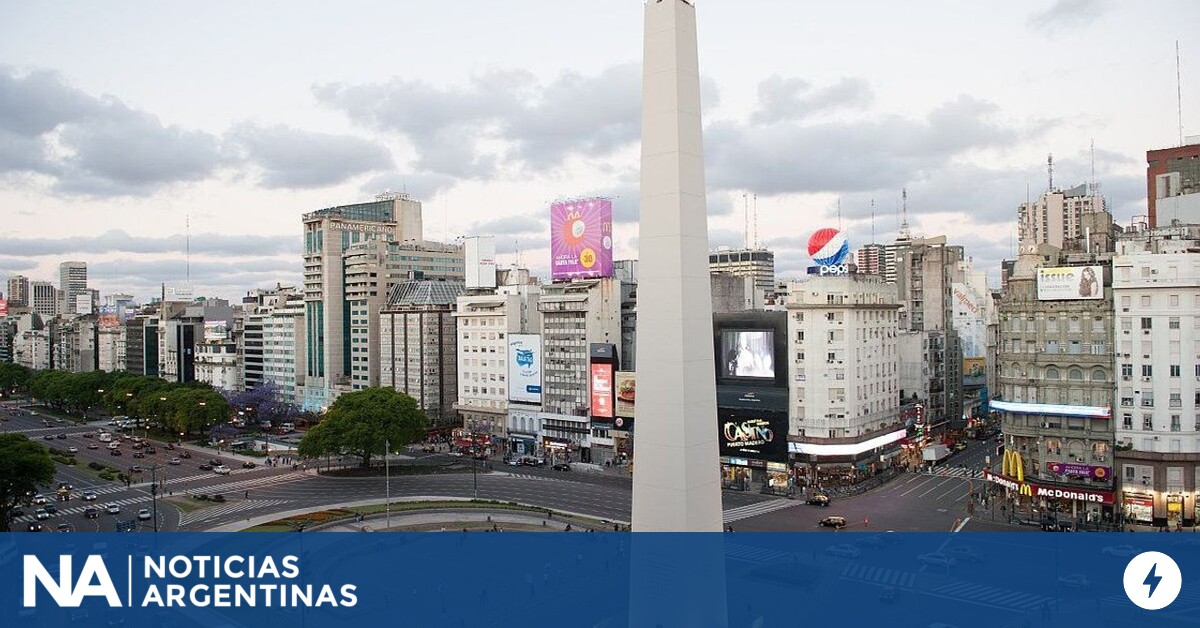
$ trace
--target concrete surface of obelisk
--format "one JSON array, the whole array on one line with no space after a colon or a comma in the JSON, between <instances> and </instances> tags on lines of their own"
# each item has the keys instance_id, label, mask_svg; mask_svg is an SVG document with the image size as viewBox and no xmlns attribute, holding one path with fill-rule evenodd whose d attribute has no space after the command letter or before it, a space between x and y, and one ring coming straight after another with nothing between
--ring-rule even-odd
<instances>
[{"instance_id":1,"label":"concrete surface of obelisk","mask_svg":"<svg viewBox=\"0 0 1200 628\"><path fill-rule=\"evenodd\" d=\"M708 264L708 241L695 7L683 0L647 0L645 9L637 335L637 418L634 456L632 530L637 531L718 531L722 529L711 294Z\"/></svg>"}]
</instances>

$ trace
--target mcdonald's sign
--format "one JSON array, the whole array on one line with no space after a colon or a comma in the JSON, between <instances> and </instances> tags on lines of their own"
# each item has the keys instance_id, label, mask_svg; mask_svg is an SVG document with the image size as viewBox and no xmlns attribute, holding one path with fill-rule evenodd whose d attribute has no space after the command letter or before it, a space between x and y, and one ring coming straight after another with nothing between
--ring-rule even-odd
<instances>
[{"instance_id":1,"label":"mcdonald's sign","mask_svg":"<svg viewBox=\"0 0 1200 628\"><path fill-rule=\"evenodd\" d=\"M1016 451L1006 450L1003 455L1002 464L1002 474L1015 478L1018 483L1024 483L1024 468L1023 459L1020 453Z\"/></svg>"},{"instance_id":2,"label":"mcdonald's sign","mask_svg":"<svg viewBox=\"0 0 1200 628\"><path fill-rule=\"evenodd\" d=\"M1010 475L994 473L984 470L984 479L1010 490L1016 491L1021 496L1055 499L1065 499L1090 503L1109 505L1113 503L1114 495L1112 491L1106 491L1060 486L1043 485L1018 479ZM1015 462L1007 457L1004 462L1006 471L1012 470L1008 467ZM1019 464L1020 458L1018 454L1015 463Z\"/></svg>"},{"instance_id":3,"label":"mcdonald's sign","mask_svg":"<svg viewBox=\"0 0 1200 628\"><path fill-rule=\"evenodd\" d=\"M1032 497L1032 485L1025 483L1021 483L1019 490L1019 495Z\"/></svg>"}]
</instances>

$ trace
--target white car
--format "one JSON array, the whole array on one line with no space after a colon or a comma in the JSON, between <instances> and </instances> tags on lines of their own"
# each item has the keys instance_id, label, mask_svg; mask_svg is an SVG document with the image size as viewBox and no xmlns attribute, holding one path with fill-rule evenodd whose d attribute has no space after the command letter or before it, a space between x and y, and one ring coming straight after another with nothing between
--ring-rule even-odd
<instances>
[{"instance_id":1,"label":"white car","mask_svg":"<svg viewBox=\"0 0 1200 628\"><path fill-rule=\"evenodd\" d=\"M1135 556L1141 552L1129 545L1120 545L1118 546L1105 546L1102 550L1103 555L1127 558Z\"/></svg>"},{"instance_id":2,"label":"white car","mask_svg":"<svg viewBox=\"0 0 1200 628\"><path fill-rule=\"evenodd\" d=\"M120 513L120 506L114 503L112 504L108 504L105 508L105 512L108 514L115 515Z\"/></svg>"},{"instance_id":3,"label":"white car","mask_svg":"<svg viewBox=\"0 0 1200 628\"><path fill-rule=\"evenodd\" d=\"M152 517L150 510L144 508L139 510L137 514L137 518L142 521L150 520Z\"/></svg>"},{"instance_id":4,"label":"white car","mask_svg":"<svg viewBox=\"0 0 1200 628\"><path fill-rule=\"evenodd\" d=\"M33 503L36 505L43 505L48 502L47 498L41 494L36 494L33 498Z\"/></svg>"},{"instance_id":5,"label":"white car","mask_svg":"<svg viewBox=\"0 0 1200 628\"><path fill-rule=\"evenodd\" d=\"M35 513L36 520L45 520L50 517L49 513L44 509L38 508Z\"/></svg>"},{"instance_id":6,"label":"white car","mask_svg":"<svg viewBox=\"0 0 1200 628\"><path fill-rule=\"evenodd\" d=\"M861 551L857 548L849 544L830 545L825 549L825 553L833 555L854 558L861 556Z\"/></svg>"},{"instance_id":7,"label":"white car","mask_svg":"<svg viewBox=\"0 0 1200 628\"><path fill-rule=\"evenodd\" d=\"M69 454L70 453L75 454L73 453L78 453L78 448L74 446L70 446L67 450Z\"/></svg>"},{"instance_id":8,"label":"white car","mask_svg":"<svg viewBox=\"0 0 1200 628\"><path fill-rule=\"evenodd\" d=\"M82 496L83 501L96 501L97 497L97 494L93 492L85 492Z\"/></svg>"},{"instance_id":9,"label":"white car","mask_svg":"<svg viewBox=\"0 0 1200 628\"><path fill-rule=\"evenodd\" d=\"M924 565L942 567L952 567L955 563L955 559L943 553L932 553L922 554L917 557L918 561Z\"/></svg>"},{"instance_id":10,"label":"white car","mask_svg":"<svg viewBox=\"0 0 1200 628\"><path fill-rule=\"evenodd\" d=\"M1084 589L1090 587L1091 584L1087 577L1083 574L1076 573L1058 578L1058 583L1063 586Z\"/></svg>"},{"instance_id":11,"label":"white car","mask_svg":"<svg viewBox=\"0 0 1200 628\"><path fill-rule=\"evenodd\" d=\"M223 465L218 465L213 467L213 472L220 475L228 475L232 472L227 466Z\"/></svg>"}]
</instances>

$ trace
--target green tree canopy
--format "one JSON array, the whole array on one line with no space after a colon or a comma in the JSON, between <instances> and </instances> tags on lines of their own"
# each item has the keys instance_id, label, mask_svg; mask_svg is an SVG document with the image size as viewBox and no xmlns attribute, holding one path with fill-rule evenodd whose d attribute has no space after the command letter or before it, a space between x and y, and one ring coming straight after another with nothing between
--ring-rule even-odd
<instances>
[{"instance_id":1,"label":"green tree canopy","mask_svg":"<svg viewBox=\"0 0 1200 628\"><path fill-rule=\"evenodd\" d=\"M10 363L0 363L0 389L7 393L15 389L19 390L26 388L29 380L33 376L33 371L21 365Z\"/></svg>"},{"instance_id":2,"label":"green tree canopy","mask_svg":"<svg viewBox=\"0 0 1200 628\"><path fill-rule=\"evenodd\" d=\"M20 504L28 503L30 493L53 482L55 471L55 464L50 458L48 450L40 444L29 440L25 435L17 433L0 433L0 531L8 531L9 512Z\"/></svg>"},{"instance_id":3,"label":"green tree canopy","mask_svg":"<svg viewBox=\"0 0 1200 628\"><path fill-rule=\"evenodd\" d=\"M386 443L392 452L399 451L422 436L428 420L413 398L390 388L373 387L341 395L330 408L321 422L307 432L299 445L300 456L307 458L318 458L330 455L350 455L360 458L363 466L369 466L371 458L384 453Z\"/></svg>"}]
</instances>

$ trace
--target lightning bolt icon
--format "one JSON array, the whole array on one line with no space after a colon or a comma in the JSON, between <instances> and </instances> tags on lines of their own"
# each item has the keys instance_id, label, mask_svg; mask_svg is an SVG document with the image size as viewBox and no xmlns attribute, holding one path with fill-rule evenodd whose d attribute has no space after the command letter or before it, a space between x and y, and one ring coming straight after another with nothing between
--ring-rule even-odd
<instances>
[{"instance_id":1,"label":"lightning bolt icon","mask_svg":"<svg viewBox=\"0 0 1200 628\"><path fill-rule=\"evenodd\" d=\"M1157 564L1154 564L1143 583L1149 587L1149 592L1148 597L1152 597L1155 590L1162 580L1162 576L1155 576Z\"/></svg>"}]
</instances>

